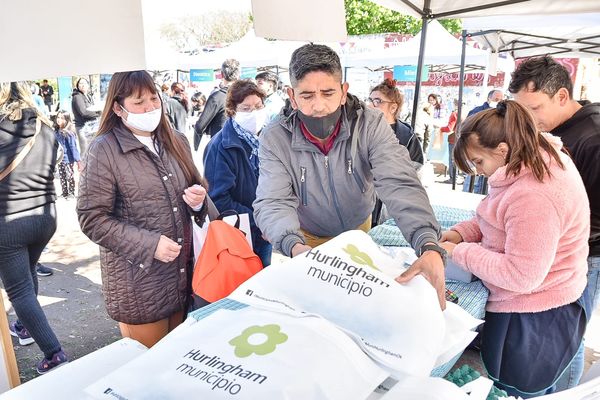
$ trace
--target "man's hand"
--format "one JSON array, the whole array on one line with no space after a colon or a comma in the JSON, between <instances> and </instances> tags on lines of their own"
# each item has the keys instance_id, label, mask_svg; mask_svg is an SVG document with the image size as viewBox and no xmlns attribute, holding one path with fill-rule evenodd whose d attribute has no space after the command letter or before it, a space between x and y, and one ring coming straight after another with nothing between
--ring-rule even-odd
<instances>
[{"instance_id":1,"label":"man's hand","mask_svg":"<svg viewBox=\"0 0 600 400\"><path fill-rule=\"evenodd\" d=\"M419 274L424 276L436 290L440 306L443 311L446 307L445 292L445 274L443 260L438 252L429 250L431 251L425 251L406 271L396 278L396 281L400 283L406 283Z\"/></svg>"},{"instance_id":2,"label":"man's hand","mask_svg":"<svg viewBox=\"0 0 600 400\"><path fill-rule=\"evenodd\" d=\"M452 230L448 230L443 232L440 239L440 242L452 242L450 243L458 244L464 241L461 235L456 231Z\"/></svg>"},{"instance_id":3,"label":"man's hand","mask_svg":"<svg viewBox=\"0 0 600 400\"><path fill-rule=\"evenodd\" d=\"M292 248L291 252L291 256L294 257L300 254L308 251L312 249L312 247L301 243L296 243Z\"/></svg>"}]
</instances>

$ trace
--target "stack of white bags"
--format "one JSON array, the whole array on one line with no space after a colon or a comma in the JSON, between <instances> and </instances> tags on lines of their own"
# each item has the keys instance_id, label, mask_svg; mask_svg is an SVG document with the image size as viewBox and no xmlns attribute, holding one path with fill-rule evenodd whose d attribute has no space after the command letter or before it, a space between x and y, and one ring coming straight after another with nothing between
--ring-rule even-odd
<instances>
[{"instance_id":1,"label":"stack of white bags","mask_svg":"<svg viewBox=\"0 0 600 400\"><path fill-rule=\"evenodd\" d=\"M393 280L407 267L402 256L389 257L364 232L352 231L340 235L327 243L286 262L268 267L239 287L229 298L251 306L238 310L221 309L200 320L189 319L150 350L87 388L86 393L96 399L170 399L193 398L220 399L230 398L249 399L485 399L492 383L484 378L464 389L442 379L429 377L432 369L445 363L462 351L475 336L473 329L482 322L450 302L442 313L434 288L420 275L407 284L399 284Z\"/></svg>"}]
</instances>

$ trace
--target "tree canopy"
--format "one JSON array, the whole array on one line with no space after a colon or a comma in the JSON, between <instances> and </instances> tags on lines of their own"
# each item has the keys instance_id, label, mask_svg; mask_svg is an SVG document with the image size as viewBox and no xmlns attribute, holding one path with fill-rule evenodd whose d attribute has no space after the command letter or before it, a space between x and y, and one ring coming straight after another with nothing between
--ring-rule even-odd
<instances>
[{"instance_id":1,"label":"tree canopy","mask_svg":"<svg viewBox=\"0 0 600 400\"><path fill-rule=\"evenodd\" d=\"M160 28L161 36L170 42L179 52L191 52L196 51L202 47L208 45L215 45L234 42L239 40L247 33L251 26L251 19L249 14L240 12L218 11L208 13L201 15L196 15L180 17L174 22L163 24Z\"/></svg>"},{"instance_id":2,"label":"tree canopy","mask_svg":"<svg viewBox=\"0 0 600 400\"><path fill-rule=\"evenodd\" d=\"M421 20L389 9L378 5L368 0L345 0L347 34L352 35L387 33L396 33L417 34L421 29ZM460 33L462 26L460 20L454 19L440 20L441 25L445 27L451 33Z\"/></svg>"}]
</instances>

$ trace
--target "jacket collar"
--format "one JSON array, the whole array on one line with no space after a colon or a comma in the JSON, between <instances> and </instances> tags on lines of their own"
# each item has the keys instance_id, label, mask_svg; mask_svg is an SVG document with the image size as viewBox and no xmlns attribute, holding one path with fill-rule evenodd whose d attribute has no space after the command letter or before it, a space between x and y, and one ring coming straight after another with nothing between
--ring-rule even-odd
<instances>
[{"instance_id":1,"label":"jacket collar","mask_svg":"<svg viewBox=\"0 0 600 400\"><path fill-rule=\"evenodd\" d=\"M222 144L224 148L244 148L241 139L236 132L232 122L232 118L230 116L227 120L223 127L221 132L222 138Z\"/></svg>"},{"instance_id":2,"label":"jacket collar","mask_svg":"<svg viewBox=\"0 0 600 400\"><path fill-rule=\"evenodd\" d=\"M123 123L119 121L118 125L113 128L113 133L121 149L124 153L139 149L144 149L145 145L139 141L127 127Z\"/></svg>"},{"instance_id":3,"label":"jacket collar","mask_svg":"<svg viewBox=\"0 0 600 400\"><path fill-rule=\"evenodd\" d=\"M300 128L300 121L297 115L298 111L292 108L290 100L286 100L286 104L282 112L283 116L279 123L292 135L292 140L291 144L293 150L317 152L321 152L318 148L305 138ZM363 111L366 106L356 97L348 93L346 102L342 107L341 123L340 132L334 141L339 142L349 139L351 134L351 125L353 120L357 118L358 113Z\"/></svg>"}]
</instances>

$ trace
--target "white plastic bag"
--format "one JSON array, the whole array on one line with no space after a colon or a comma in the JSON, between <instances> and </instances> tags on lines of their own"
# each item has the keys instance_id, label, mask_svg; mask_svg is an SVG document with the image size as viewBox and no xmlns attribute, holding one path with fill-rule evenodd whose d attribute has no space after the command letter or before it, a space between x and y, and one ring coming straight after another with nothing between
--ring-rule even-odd
<instances>
[{"instance_id":1,"label":"white plastic bag","mask_svg":"<svg viewBox=\"0 0 600 400\"><path fill-rule=\"evenodd\" d=\"M222 309L207 317L168 335L144 354L88 387L85 392L96 399L182 399L186 398L209 399L298 399L307 400L336 399L366 399L387 376L386 372L373 363L349 338L327 321L316 317L296 317L250 308L234 311Z\"/></svg>"},{"instance_id":2,"label":"white plastic bag","mask_svg":"<svg viewBox=\"0 0 600 400\"><path fill-rule=\"evenodd\" d=\"M192 218L193 234L194 264L196 262L206 238L208 230L209 220L207 215L202 227L195 223L194 218ZM244 233L251 249L253 249L252 242L252 238L250 226L249 217L247 213L239 214L240 218L240 225L239 229ZM236 221L236 216L228 216L222 219L233 227Z\"/></svg>"},{"instance_id":3,"label":"white plastic bag","mask_svg":"<svg viewBox=\"0 0 600 400\"><path fill-rule=\"evenodd\" d=\"M440 358L447 359L449 350L457 354L456 348L474 335L469 330L481 323L457 306L449 303L450 313L458 313L461 317L446 319L440 308L435 290L422 276L417 276L406 284L399 284L392 279L404 271L404 259L394 259L384 254L368 235L360 231L350 231L342 234L324 244L281 264L271 266L247 281L231 294L229 298L258 307L286 312L304 312L322 316L346 331L371 357L389 370L392 375L402 375L428 376ZM447 321L455 325L447 327ZM448 338L446 332L452 333Z\"/></svg>"}]
</instances>

